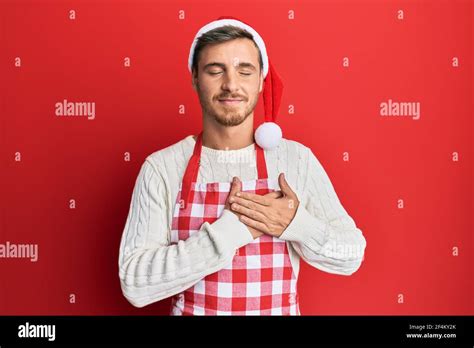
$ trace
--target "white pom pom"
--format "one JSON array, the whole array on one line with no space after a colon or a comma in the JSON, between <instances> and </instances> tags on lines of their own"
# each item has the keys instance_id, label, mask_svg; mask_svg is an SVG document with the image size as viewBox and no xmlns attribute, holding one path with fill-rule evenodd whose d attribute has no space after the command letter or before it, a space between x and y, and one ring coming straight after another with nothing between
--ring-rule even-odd
<instances>
[{"instance_id":1,"label":"white pom pom","mask_svg":"<svg viewBox=\"0 0 474 348\"><path fill-rule=\"evenodd\" d=\"M258 145L262 148L266 150L270 150L276 148L279 144L282 138L282 131L280 127L276 123L272 122L265 122L256 129L255 134L255 140Z\"/></svg>"}]
</instances>

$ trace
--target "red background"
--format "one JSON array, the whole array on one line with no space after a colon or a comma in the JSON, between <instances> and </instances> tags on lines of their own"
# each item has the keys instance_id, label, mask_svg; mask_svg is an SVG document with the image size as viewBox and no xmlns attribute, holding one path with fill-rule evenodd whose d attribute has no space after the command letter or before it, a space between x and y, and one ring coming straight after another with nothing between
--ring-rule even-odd
<instances>
[{"instance_id":1,"label":"red background","mask_svg":"<svg viewBox=\"0 0 474 348\"><path fill-rule=\"evenodd\" d=\"M329 176L342 203L367 238L366 257L360 269L350 277L324 273L301 262L299 285L302 314L473 314L472 99L472 1L378 1L319 2L301 1L178 2L124 1L1 1L0 6L1 29L0 72L1 94L1 218L0 243L39 243L39 262L22 259L0 259L0 314L167 314L167 300L137 310L121 294L118 273L118 250L136 177L146 156L201 130L201 110L186 66L193 36L202 25L222 15L235 16L253 25L265 40L272 61L285 83L280 121L285 137L310 146ZM421 103L421 118L416 121L408 117L380 117L379 104L389 100ZM63 100L96 102L96 118L55 116L55 103ZM397 209L397 199L404 199L405 209ZM124 67L124 57L131 57L131 68ZM459 57L459 67L452 67L452 57ZM76 209L69 209L69 199L76 199ZM76 20L69 20L70 9L76 10ZM131 153L131 162L123 161L125 151ZM459 162L451 161L453 151L459 153ZM263 120L261 99L256 114ZM179 115L179 105L186 106L186 115ZM15 57L21 57L21 67L14 67ZM344 56L350 59L350 67L342 66ZM459 247L459 256L452 256L452 247ZM69 303L69 294L76 295L76 304ZM288 116L288 105L294 105L295 113ZM288 11L294 10L295 20L288 20ZM404 20L397 19L398 10L404 10ZM186 12L184 21L178 18L180 9ZM16 151L21 153L21 163L14 160ZM343 161L343 152L350 154L350 162ZM397 303L399 293L404 295L404 303Z\"/></svg>"}]
</instances>

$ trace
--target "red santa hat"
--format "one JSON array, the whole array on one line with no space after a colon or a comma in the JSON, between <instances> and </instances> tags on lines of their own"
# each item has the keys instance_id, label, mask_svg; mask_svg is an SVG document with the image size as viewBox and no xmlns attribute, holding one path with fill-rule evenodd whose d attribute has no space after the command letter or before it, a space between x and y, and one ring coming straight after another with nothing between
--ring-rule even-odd
<instances>
[{"instance_id":1,"label":"red santa hat","mask_svg":"<svg viewBox=\"0 0 474 348\"><path fill-rule=\"evenodd\" d=\"M280 104L283 87L282 81L270 62L264 42L260 35L249 25L234 17L224 16L205 25L199 30L194 39L190 50L188 64L189 71L192 72L192 66L195 48L198 38L203 34L211 30L227 25L232 25L244 29L252 34L254 40L261 53L263 64L264 87L263 88L264 112L264 123L258 126L255 132L254 137L257 144L264 149L272 149L278 146L282 138L282 131L276 122L276 120Z\"/></svg>"}]
</instances>

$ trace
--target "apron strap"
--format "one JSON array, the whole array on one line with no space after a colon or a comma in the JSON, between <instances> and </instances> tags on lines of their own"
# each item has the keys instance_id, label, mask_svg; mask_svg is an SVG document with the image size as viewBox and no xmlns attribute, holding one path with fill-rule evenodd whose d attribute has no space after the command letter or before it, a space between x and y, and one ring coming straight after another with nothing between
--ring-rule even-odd
<instances>
[{"instance_id":1,"label":"apron strap","mask_svg":"<svg viewBox=\"0 0 474 348\"><path fill-rule=\"evenodd\" d=\"M202 144L202 130L197 137L193 153L190 159L188 164L183 178L182 187L182 192L180 206L181 209L185 209L188 203L192 202L192 198L190 193L191 189L192 182L195 182L197 178L200 161L201 150Z\"/></svg>"},{"instance_id":2,"label":"apron strap","mask_svg":"<svg viewBox=\"0 0 474 348\"><path fill-rule=\"evenodd\" d=\"M202 146L202 130L196 138L196 142L194 148L193 153L190 159L183 178L181 200L180 205L181 209L185 209L188 203L192 203L191 187L192 183L197 181L198 173L200 162ZM264 151L257 143L255 143L256 155L256 162L258 179L268 178L267 168L266 163Z\"/></svg>"}]
</instances>

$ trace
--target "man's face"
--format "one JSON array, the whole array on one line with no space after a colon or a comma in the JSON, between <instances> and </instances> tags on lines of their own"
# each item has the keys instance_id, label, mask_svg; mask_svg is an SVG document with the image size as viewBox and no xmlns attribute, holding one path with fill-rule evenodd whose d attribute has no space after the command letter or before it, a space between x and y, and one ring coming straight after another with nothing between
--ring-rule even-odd
<instances>
[{"instance_id":1,"label":"man's face","mask_svg":"<svg viewBox=\"0 0 474 348\"><path fill-rule=\"evenodd\" d=\"M210 117L220 124L227 127L240 125L246 118L252 114L263 86L263 72L260 71L258 49L250 39L242 38L221 43L208 45L201 51L198 66L198 74L193 73L193 86L198 93L205 117Z\"/></svg>"}]
</instances>

